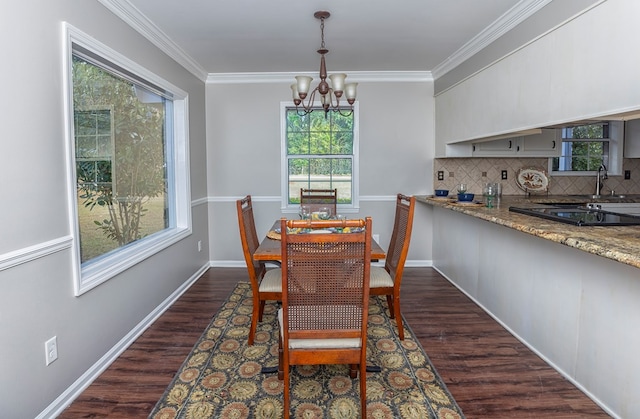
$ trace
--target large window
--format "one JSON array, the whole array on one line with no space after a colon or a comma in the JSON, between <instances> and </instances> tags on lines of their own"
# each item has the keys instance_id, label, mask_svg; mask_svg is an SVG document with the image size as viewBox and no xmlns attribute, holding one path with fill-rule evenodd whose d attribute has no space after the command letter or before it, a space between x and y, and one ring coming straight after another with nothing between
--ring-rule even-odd
<instances>
[{"instance_id":1,"label":"large window","mask_svg":"<svg viewBox=\"0 0 640 419\"><path fill-rule=\"evenodd\" d=\"M285 188L285 207L296 206L299 202L301 188L324 189L337 189L338 203L342 209L357 207L357 183L356 178L358 161L357 156L357 108L349 116L331 111L325 114L323 108L314 109L310 114L300 115L294 107L285 107L284 112L285 125L283 142L284 154L283 169Z\"/></svg>"},{"instance_id":2,"label":"large window","mask_svg":"<svg viewBox=\"0 0 640 419\"><path fill-rule=\"evenodd\" d=\"M562 143L561 156L552 159L552 170L560 172L572 172L597 171L601 164L609 166L609 123L597 123L595 124L581 125L562 129Z\"/></svg>"},{"instance_id":3,"label":"large window","mask_svg":"<svg viewBox=\"0 0 640 419\"><path fill-rule=\"evenodd\" d=\"M76 251L79 266L75 293L80 294L190 233L190 226L186 156L186 94L118 54L68 26L69 67L68 71L69 97L70 168L73 181L73 199Z\"/></svg>"}]
</instances>

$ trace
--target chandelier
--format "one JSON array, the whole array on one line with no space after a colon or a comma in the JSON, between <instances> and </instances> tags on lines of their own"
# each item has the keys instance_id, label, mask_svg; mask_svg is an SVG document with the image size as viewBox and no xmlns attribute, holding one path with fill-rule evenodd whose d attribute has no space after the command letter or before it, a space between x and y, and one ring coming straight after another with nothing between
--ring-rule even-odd
<instances>
[{"instance_id":1,"label":"chandelier","mask_svg":"<svg viewBox=\"0 0 640 419\"><path fill-rule=\"evenodd\" d=\"M344 83L347 75L343 73L332 74L328 76L331 82L331 88L327 80L327 74L325 60L325 55L330 51L325 47L324 34L324 21L331 16L328 11L316 11L313 16L321 21L321 47L317 51L321 56L320 71L319 75L320 79L320 83L309 93L310 86L313 78L308 76L295 76L296 82L291 85L293 100L298 114L305 115L312 112L316 93L320 94L320 102L324 110L326 115L330 110L339 112L342 116L350 116L353 112L353 104L355 103L357 83ZM340 99L344 94L350 107L349 111L344 112L340 107ZM305 97L307 100L305 104Z\"/></svg>"}]
</instances>

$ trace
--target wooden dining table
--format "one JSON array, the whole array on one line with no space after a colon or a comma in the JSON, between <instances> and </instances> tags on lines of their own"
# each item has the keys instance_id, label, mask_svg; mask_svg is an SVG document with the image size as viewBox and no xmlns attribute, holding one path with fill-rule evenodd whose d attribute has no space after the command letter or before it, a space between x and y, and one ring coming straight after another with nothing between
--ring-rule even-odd
<instances>
[{"instance_id":1,"label":"wooden dining table","mask_svg":"<svg viewBox=\"0 0 640 419\"><path fill-rule=\"evenodd\" d=\"M257 261L281 261L281 244L280 240L265 237L260 244L254 253L253 258ZM374 240L372 238L371 247L371 260L375 261L386 258L385 250ZM271 231L272 231L280 227L280 220L277 220L272 226Z\"/></svg>"}]
</instances>

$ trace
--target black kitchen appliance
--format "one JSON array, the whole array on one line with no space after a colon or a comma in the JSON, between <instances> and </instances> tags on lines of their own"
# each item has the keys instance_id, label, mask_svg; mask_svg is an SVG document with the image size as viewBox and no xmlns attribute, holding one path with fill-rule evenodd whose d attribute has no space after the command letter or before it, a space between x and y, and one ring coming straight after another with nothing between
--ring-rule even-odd
<instances>
[{"instance_id":1,"label":"black kitchen appliance","mask_svg":"<svg viewBox=\"0 0 640 419\"><path fill-rule=\"evenodd\" d=\"M640 216L616 213L602 210L583 207L515 207L511 206L508 211L515 212L559 222L579 226L625 226L640 225Z\"/></svg>"}]
</instances>

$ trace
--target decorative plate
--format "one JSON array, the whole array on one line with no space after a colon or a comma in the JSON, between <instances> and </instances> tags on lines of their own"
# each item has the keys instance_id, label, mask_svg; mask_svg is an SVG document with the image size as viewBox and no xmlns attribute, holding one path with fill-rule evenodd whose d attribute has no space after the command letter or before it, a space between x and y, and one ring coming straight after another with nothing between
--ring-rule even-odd
<instances>
[{"instance_id":1,"label":"decorative plate","mask_svg":"<svg viewBox=\"0 0 640 419\"><path fill-rule=\"evenodd\" d=\"M516 182L519 188L526 192L533 193L548 192L549 180L545 171L541 169L531 168L521 168L516 177Z\"/></svg>"}]
</instances>

